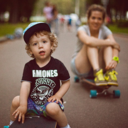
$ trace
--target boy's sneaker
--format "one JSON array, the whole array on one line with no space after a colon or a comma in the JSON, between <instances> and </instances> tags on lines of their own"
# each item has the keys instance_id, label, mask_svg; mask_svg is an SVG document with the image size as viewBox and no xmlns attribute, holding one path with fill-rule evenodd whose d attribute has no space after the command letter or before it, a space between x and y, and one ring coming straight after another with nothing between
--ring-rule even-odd
<instances>
[{"instance_id":1,"label":"boy's sneaker","mask_svg":"<svg viewBox=\"0 0 128 128\"><path fill-rule=\"evenodd\" d=\"M103 74L103 70L101 68L99 71L95 71L94 73L95 79L94 77L94 81L96 85L97 86L107 86L107 83L105 79Z\"/></svg>"},{"instance_id":2,"label":"boy's sneaker","mask_svg":"<svg viewBox=\"0 0 128 128\"><path fill-rule=\"evenodd\" d=\"M109 70L111 71L107 71L105 75L105 80L107 81L108 85L118 86L117 78L116 74L117 75L119 74L114 70Z\"/></svg>"},{"instance_id":3,"label":"boy's sneaker","mask_svg":"<svg viewBox=\"0 0 128 128\"><path fill-rule=\"evenodd\" d=\"M9 128L9 126L4 126L4 128Z\"/></svg>"}]
</instances>

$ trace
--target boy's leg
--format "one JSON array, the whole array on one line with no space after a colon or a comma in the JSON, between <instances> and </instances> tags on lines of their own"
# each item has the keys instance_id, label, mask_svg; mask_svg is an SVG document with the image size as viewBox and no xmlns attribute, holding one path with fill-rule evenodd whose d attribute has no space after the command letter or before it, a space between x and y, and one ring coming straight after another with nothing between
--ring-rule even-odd
<instances>
[{"instance_id":1,"label":"boy's leg","mask_svg":"<svg viewBox=\"0 0 128 128\"><path fill-rule=\"evenodd\" d=\"M67 126L68 122L65 114L60 108L60 107L57 103L53 102L54 103L49 103L46 107L46 114L53 119L57 121L57 122L60 127L64 127Z\"/></svg>"},{"instance_id":2,"label":"boy's leg","mask_svg":"<svg viewBox=\"0 0 128 128\"><path fill-rule=\"evenodd\" d=\"M9 128L9 126L17 119L15 119L13 115L12 117L13 112L19 107L19 96L18 96L14 97L14 99L12 101L12 103L10 113L10 122L8 126L4 126L7 128Z\"/></svg>"},{"instance_id":3,"label":"boy's leg","mask_svg":"<svg viewBox=\"0 0 128 128\"><path fill-rule=\"evenodd\" d=\"M18 96L14 97L14 99L12 101L11 110L10 115L10 119L13 121L17 120L13 117L15 116L12 116L13 112L19 107L19 96Z\"/></svg>"}]
</instances>

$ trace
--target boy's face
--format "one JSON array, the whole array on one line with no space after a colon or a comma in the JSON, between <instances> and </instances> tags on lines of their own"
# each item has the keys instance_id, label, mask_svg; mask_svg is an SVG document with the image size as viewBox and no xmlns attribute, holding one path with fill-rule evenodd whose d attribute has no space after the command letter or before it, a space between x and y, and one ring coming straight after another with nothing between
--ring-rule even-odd
<instances>
[{"instance_id":1,"label":"boy's face","mask_svg":"<svg viewBox=\"0 0 128 128\"><path fill-rule=\"evenodd\" d=\"M52 48L51 43L47 35L39 35L38 33L38 36L33 35L30 39L29 41L30 45L30 53L34 55L35 59L40 60L48 59L51 55L51 52Z\"/></svg>"}]
</instances>

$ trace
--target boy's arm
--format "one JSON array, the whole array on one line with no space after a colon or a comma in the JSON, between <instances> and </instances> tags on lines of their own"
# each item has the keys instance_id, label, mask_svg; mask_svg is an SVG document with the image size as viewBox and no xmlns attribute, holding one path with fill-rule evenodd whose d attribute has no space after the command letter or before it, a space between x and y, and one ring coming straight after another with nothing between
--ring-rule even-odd
<instances>
[{"instance_id":1,"label":"boy's arm","mask_svg":"<svg viewBox=\"0 0 128 128\"><path fill-rule=\"evenodd\" d=\"M62 83L62 84L59 90L55 95L61 99L66 93L68 90L70 86L70 80L63 82Z\"/></svg>"},{"instance_id":2,"label":"boy's arm","mask_svg":"<svg viewBox=\"0 0 128 128\"><path fill-rule=\"evenodd\" d=\"M20 96L20 106L27 106L27 101L30 91L30 82L24 81L23 81L21 85Z\"/></svg>"},{"instance_id":3,"label":"boy's arm","mask_svg":"<svg viewBox=\"0 0 128 128\"><path fill-rule=\"evenodd\" d=\"M62 84L59 90L55 95L51 96L48 100L48 102L52 101L53 103L56 99L57 103L58 101L62 104L61 100L60 100L65 94L68 90L70 86L70 80L62 82Z\"/></svg>"},{"instance_id":4,"label":"boy's arm","mask_svg":"<svg viewBox=\"0 0 128 128\"><path fill-rule=\"evenodd\" d=\"M25 114L27 111L27 101L30 91L30 82L24 81L23 81L21 85L20 96L20 102L19 106L14 112L12 115L16 118L18 117L18 121L21 121L22 119L22 123L24 123L25 115Z\"/></svg>"}]
</instances>

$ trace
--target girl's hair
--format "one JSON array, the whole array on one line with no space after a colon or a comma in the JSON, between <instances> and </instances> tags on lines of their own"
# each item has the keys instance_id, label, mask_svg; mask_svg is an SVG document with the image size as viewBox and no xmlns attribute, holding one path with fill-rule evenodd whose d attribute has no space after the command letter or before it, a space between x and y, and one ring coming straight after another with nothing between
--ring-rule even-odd
<instances>
[{"instance_id":1,"label":"girl's hair","mask_svg":"<svg viewBox=\"0 0 128 128\"><path fill-rule=\"evenodd\" d=\"M87 11L87 18L89 19L91 15L92 11L98 11L102 12L103 16L103 20L105 20L106 15L106 11L104 7L100 5L94 4L90 6Z\"/></svg>"},{"instance_id":2,"label":"girl's hair","mask_svg":"<svg viewBox=\"0 0 128 128\"><path fill-rule=\"evenodd\" d=\"M49 39L51 43L51 46L53 46L51 53L52 54L55 50L57 48L58 44L57 38L55 34L45 31L37 31L39 32L35 32L30 38L34 37L32 36L37 36L38 38L39 35L43 36L44 35L48 36ZM27 43L25 48L27 53L30 57L34 58L34 55L30 53L30 43ZM29 40L30 40L30 39L29 38Z\"/></svg>"}]
</instances>

